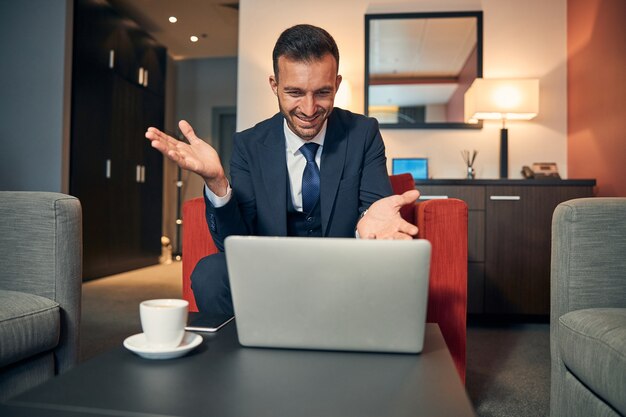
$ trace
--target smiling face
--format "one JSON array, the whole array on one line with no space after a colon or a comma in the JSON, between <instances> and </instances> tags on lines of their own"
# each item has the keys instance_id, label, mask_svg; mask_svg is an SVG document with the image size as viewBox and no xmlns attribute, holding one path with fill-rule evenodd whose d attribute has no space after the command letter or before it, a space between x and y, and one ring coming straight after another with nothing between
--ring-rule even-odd
<instances>
[{"instance_id":1,"label":"smiling face","mask_svg":"<svg viewBox=\"0 0 626 417\"><path fill-rule=\"evenodd\" d=\"M308 62L291 60L284 56L278 57L278 74L270 77L270 85L278 99L280 111L284 116L291 131L301 138L306 141L313 139L321 130L325 121L329 116L333 108L335 95L341 81L341 76L337 74L337 64L332 54L326 54L321 59L313 60Z\"/></svg>"}]
</instances>

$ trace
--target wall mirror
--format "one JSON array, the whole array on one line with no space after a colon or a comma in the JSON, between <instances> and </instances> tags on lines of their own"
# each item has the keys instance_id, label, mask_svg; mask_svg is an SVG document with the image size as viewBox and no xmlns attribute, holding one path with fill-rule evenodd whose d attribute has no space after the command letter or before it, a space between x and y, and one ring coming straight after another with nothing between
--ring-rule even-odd
<instances>
[{"instance_id":1,"label":"wall mirror","mask_svg":"<svg viewBox=\"0 0 626 417\"><path fill-rule=\"evenodd\" d=\"M482 77L482 12L442 12L436 13L365 14L365 114L377 118L382 128L407 128L411 129L438 128L482 128L482 122L475 124L464 123L464 94L475 78Z\"/></svg>"}]
</instances>

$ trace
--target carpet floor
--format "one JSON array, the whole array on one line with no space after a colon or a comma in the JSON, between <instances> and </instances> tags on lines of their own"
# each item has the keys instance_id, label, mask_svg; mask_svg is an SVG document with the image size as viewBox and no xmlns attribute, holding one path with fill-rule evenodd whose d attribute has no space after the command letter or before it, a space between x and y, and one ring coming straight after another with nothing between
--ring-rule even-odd
<instances>
[{"instance_id":1,"label":"carpet floor","mask_svg":"<svg viewBox=\"0 0 626 417\"><path fill-rule=\"evenodd\" d=\"M467 331L467 366L466 389L479 417L536 417L549 415L550 358L549 345L549 324L519 324L469 324ZM125 338L141 331L139 316L139 302L154 298L180 298L182 269L180 261L171 264L153 266L88 282L83 285L80 360L84 361L101 353L121 345Z\"/></svg>"},{"instance_id":2,"label":"carpet floor","mask_svg":"<svg viewBox=\"0 0 626 417\"><path fill-rule=\"evenodd\" d=\"M536 417L549 416L550 367L549 324L523 323L521 324L470 324L467 330L467 349L466 388L479 416L486 417L514 416L519 417Z\"/></svg>"},{"instance_id":3,"label":"carpet floor","mask_svg":"<svg viewBox=\"0 0 626 417\"><path fill-rule=\"evenodd\" d=\"M182 288L181 278L182 274L182 265L179 261L170 264L156 265L87 282L83 284L82 293L82 308L80 361L86 360L101 353L121 345L126 337L141 332L141 328L139 316L139 305L141 301L158 298L181 298Z\"/></svg>"}]
</instances>

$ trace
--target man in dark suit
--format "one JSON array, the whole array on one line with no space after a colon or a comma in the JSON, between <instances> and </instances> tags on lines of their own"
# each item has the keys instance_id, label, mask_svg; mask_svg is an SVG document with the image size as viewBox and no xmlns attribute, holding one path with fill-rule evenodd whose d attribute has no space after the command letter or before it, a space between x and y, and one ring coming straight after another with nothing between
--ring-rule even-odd
<instances>
[{"instance_id":1,"label":"man in dark suit","mask_svg":"<svg viewBox=\"0 0 626 417\"><path fill-rule=\"evenodd\" d=\"M182 143L151 127L146 134L152 145L183 168L195 172L204 178L207 224L220 253L202 259L192 273L192 286L199 309L210 314L233 314L223 248L224 239L231 235L354 237L388 239L411 239L417 232L417 228L401 219L399 212L401 206L415 201L420 194L415 190L400 196L391 196L391 189L386 169L385 149L376 120L333 107L335 95L342 78L338 73L339 53L334 39L323 29L308 25L298 25L284 31L278 39L273 52L274 75L270 76L270 85L278 100L280 113L235 136L231 164L231 182L226 178L219 157L212 147L197 137L188 123L182 120L178 125L190 144Z\"/></svg>"}]
</instances>

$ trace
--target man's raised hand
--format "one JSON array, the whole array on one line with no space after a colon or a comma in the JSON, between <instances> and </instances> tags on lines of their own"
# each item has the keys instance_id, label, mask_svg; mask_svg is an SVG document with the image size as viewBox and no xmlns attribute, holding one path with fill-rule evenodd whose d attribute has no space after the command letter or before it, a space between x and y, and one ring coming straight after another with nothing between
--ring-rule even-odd
<instances>
[{"instance_id":1,"label":"man's raised hand","mask_svg":"<svg viewBox=\"0 0 626 417\"><path fill-rule=\"evenodd\" d=\"M218 196L226 195L228 183L224 173L224 170L217 153L214 148L207 143L196 136L194 130L188 122L181 120L179 123L179 128L189 143L182 142L177 140L154 127L149 127L144 136L151 141L151 146L156 149L183 169L191 171L201 176L211 191Z\"/></svg>"},{"instance_id":2,"label":"man's raised hand","mask_svg":"<svg viewBox=\"0 0 626 417\"><path fill-rule=\"evenodd\" d=\"M411 239L418 234L418 228L414 225L401 218L400 212L400 208L405 205L414 203L420 195L418 190L411 190L399 195L394 195L379 200L372 204L363 218L361 218L357 225L357 230L360 237L364 239L389 239L406 240Z\"/></svg>"}]
</instances>

